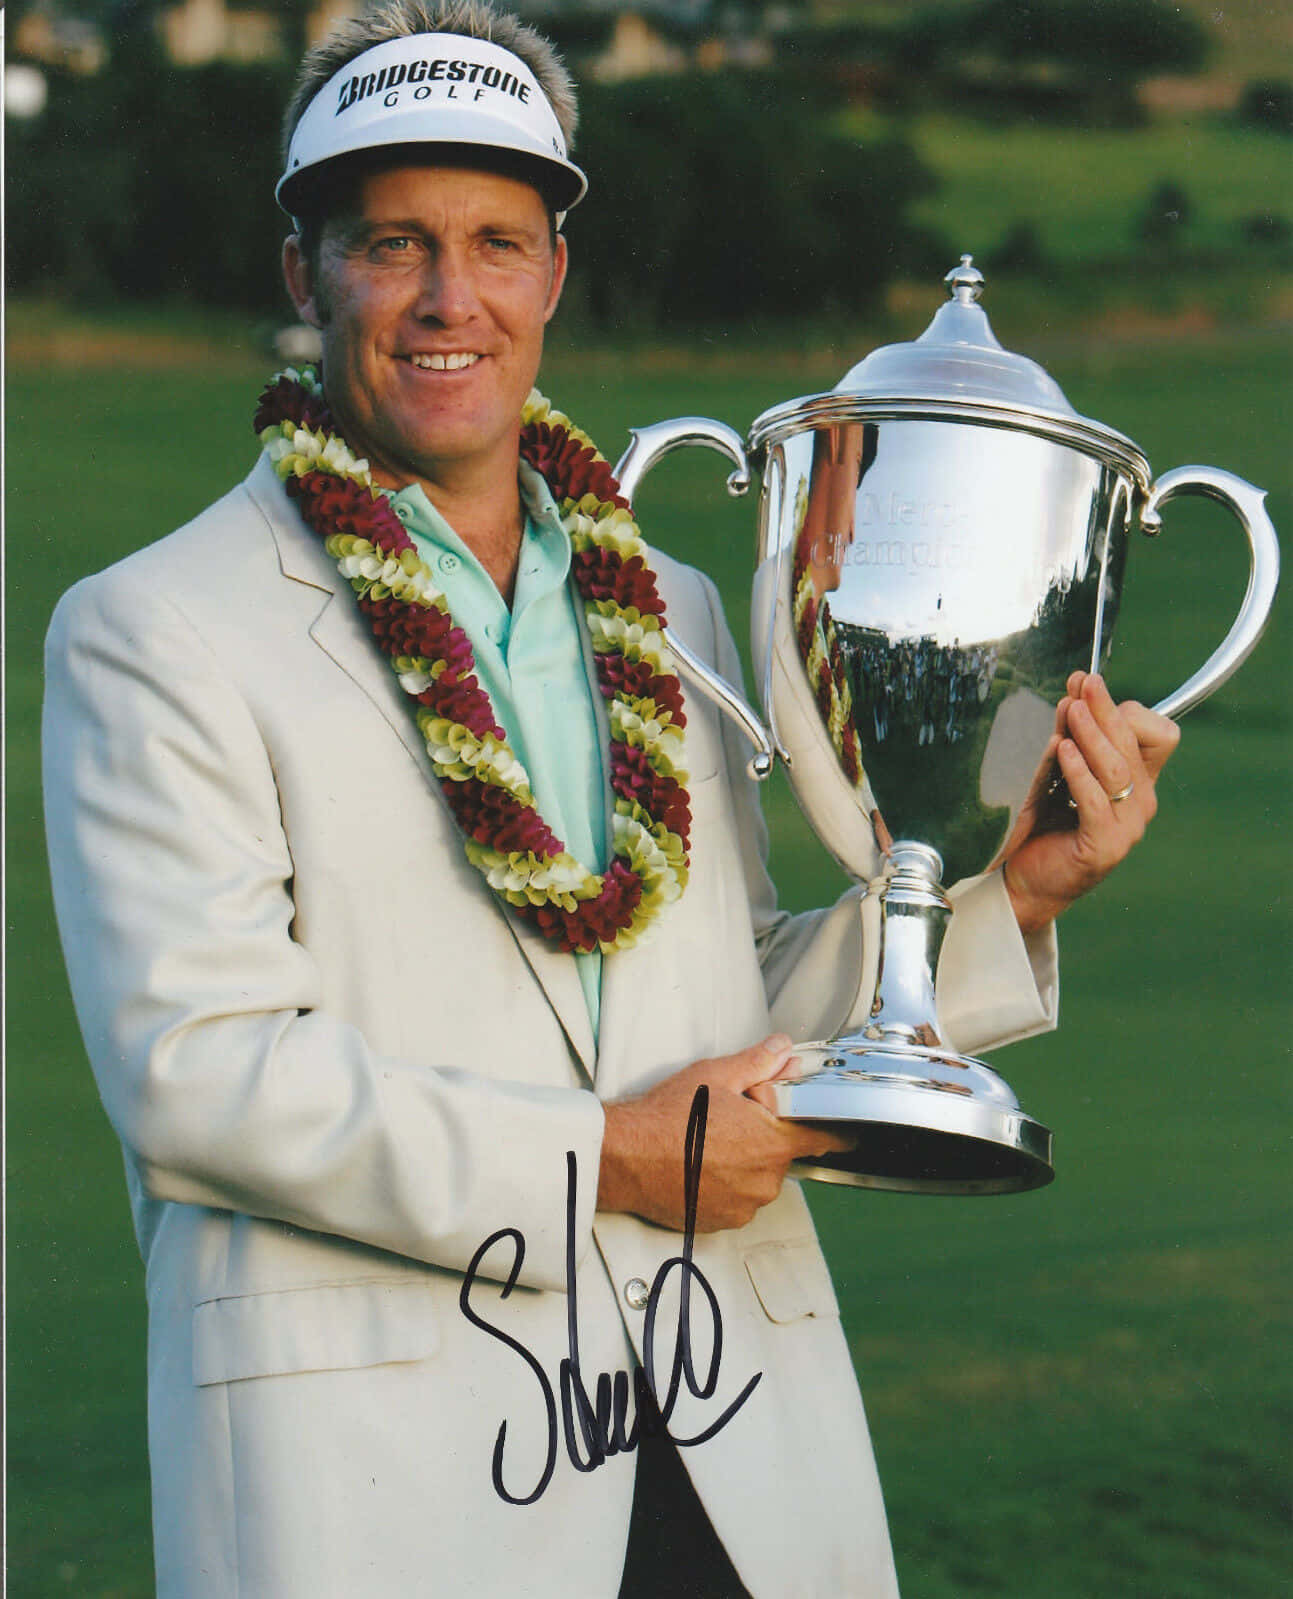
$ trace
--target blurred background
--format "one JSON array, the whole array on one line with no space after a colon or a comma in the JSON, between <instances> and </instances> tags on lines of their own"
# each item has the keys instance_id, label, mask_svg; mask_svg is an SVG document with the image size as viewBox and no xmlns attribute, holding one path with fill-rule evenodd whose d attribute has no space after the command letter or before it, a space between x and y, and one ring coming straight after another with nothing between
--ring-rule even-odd
<instances>
[{"instance_id":1,"label":"blurred background","mask_svg":"<svg viewBox=\"0 0 1293 1599\"><path fill-rule=\"evenodd\" d=\"M1293 15L1283 0L946 0L930 5L837 0L516 7L559 42L584 89L577 157L593 188L569 220L573 276L550 340L544 387L616 458L631 426L688 411L745 427L768 405L828 388L872 346L919 333L943 298L941 275L967 250L988 275L984 305L1002 342L1046 364L1077 409L1133 436L1159 471L1191 460L1224 467L1266 488L1277 528L1293 527L1289 415L1293 246ZM1056 1129L1057 1183L1038 1194L973 1201L813 1191L869 1410L907 1599L1108 1594L1143 1599L1268 1599L1291 1588L1289 1299L1290 627L1282 607L1244 672L1188 719L1151 838L1114 879L1064 920L1062 1030L996 1057L1029 1111ZM278 280L277 125L298 51L353 8L338 2L31 0L6 8L7 179L8 1592L133 1599L151 1593L143 1390L144 1298L116 1144L98 1105L67 994L49 900L37 787L41 638L61 589L186 520L251 466L253 399L281 353L301 348ZM1173 505L1158 543L1136 542L1111 674L1116 692L1152 701L1183 681L1227 628L1246 580L1239 531L1218 506ZM738 637L746 630L755 508L723 500L718 462L692 453L659 467L639 496L647 537L717 577ZM791 907L820 903L844 887L777 779L767 795L776 874Z\"/></svg>"}]
</instances>

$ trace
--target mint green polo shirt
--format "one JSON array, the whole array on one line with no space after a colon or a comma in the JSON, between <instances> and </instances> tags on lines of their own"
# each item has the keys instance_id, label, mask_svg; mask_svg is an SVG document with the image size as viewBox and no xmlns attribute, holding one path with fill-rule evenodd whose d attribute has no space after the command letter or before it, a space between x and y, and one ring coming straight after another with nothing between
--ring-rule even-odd
<instances>
[{"instance_id":1,"label":"mint green polo shirt","mask_svg":"<svg viewBox=\"0 0 1293 1599\"><path fill-rule=\"evenodd\" d=\"M607 866L605 766L594 696L600 694L585 662L583 605L569 581L572 550L548 486L541 475L522 462L518 480L527 513L511 610L475 555L432 504L417 482L389 496L392 506L445 595L454 620L466 632L474 651L477 677L512 748L526 770L541 814L569 852L591 871L600 872ZM574 955L595 1039L599 1025L601 953Z\"/></svg>"}]
</instances>

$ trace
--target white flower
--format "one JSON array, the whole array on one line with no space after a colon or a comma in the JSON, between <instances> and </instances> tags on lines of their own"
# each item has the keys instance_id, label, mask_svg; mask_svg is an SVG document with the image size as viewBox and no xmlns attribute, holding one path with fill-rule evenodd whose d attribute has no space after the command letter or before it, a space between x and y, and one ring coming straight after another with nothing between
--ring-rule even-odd
<instances>
[{"instance_id":1,"label":"white flower","mask_svg":"<svg viewBox=\"0 0 1293 1599\"><path fill-rule=\"evenodd\" d=\"M579 891L590 879L592 874L572 857L558 857L550 860L543 869L534 873L531 879L532 887L543 889L551 888L558 893L569 893Z\"/></svg>"},{"instance_id":2,"label":"white flower","mask_svg":"<svg viewBox=\"0 0 1293 1599\"><path fill-rule=\"evenodd\" d=\"M588 624L595 643L599 640L603 640L619 650L631 661L640 659L648 662L656 670L660 670L665 664L662 634L658 628L645 628L640 622L628 623L619 615L603 616L590 610L587 614Z\"/></svg>"},{"instance_id":3,"label":"white flower","mask_svg":"<svg viewBox=\"0 0 1293 1599\"><path fill-rule=\"evenodd\" d=\"M339 436L333 435L326 438L320 450L317 445L317 465L338 475L354 478L366 487L370 485L367 463L356 458Z\"/></svg>"}]
</instances>

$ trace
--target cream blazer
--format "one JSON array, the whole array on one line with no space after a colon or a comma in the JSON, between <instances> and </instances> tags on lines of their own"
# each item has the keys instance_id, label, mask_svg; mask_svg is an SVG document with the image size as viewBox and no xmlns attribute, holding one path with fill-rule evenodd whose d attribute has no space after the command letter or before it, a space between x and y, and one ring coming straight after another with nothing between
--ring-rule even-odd
<instances>
[{"instance_id":1,"label":"cream blazer","mask_svg":"<svg viewBox=\"0 0 1293 1599\"><path fill-rule=\"evenodd\" d=\"M693 695L686 734L695 820L690 887L647 945L605 960L600 1048L595 1049L574 964L506 912L469 864L400 690L327 555L262 462L243 484L180 531L77 586L60 602L49 634L43 751L55 904L80 1023L107 1113L120 1137L147 1285L149 1417L158 1594L164 1599L395 1599L447 1594L614 1599L621 1572L637 1457L625 1450L578 1471L547 1421L570 1340L567 1253L573 1258L580 1368L591 1396L599 1373L628 1372L643 1356L643 1289L682 1247L680 1236L624 1215L594 1215L603 1100L636 1092L694 1060L743 1048L769 1031L771 1014L818 1033L843 1021L865 963L855 891L828 913L779 916L763 862L764 832L739 738ZM698 1238L694 1256L721 1310L721 1355L710 1398L683 1391L670 1425L676 1437L699 1435L760 1378L719 1432L681 1452L711 1519L755 1599L894 1595L896 1583L870 1442L830 1279L799 1187L794 1182L745 1229ZM964 890L939 977L949 1033L969 1049L1053 1024L1054 949L1024 950L998 880ZM738 673L713 586L662 555L657 568L672 624L694 648ZM667 1378L676 1343L680 1269L662 1283L655 1334L656 1368ZM699 1388L707 1375L716 1325L696 1287L689 1322Z\"/></svg>"}]
</instances>

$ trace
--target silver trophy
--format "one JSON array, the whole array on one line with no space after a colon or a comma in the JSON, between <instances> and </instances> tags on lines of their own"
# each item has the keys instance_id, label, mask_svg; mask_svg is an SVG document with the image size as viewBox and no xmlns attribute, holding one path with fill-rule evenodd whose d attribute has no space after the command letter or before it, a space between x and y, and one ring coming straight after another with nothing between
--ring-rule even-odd
<instances>
[{"instance_id":1,"label":"silver trophy","mask_svg":"<svg viewBox=\"0 0 1293 1599\"><path fill-rule=\"evenodd\" d=\"M997 1073L945 1044L935 1001L935 973L951 905L942 885L991 870L1046 809L1061 813L1068 800L1049 756L1057 706L1074 667L1101 670L1110 650L1132 529L1156 535L1163 506L1186 493L1220 500L1240 521L1252 555L1249 586L1232 629L1202 668L1155 709L1177 718L1219 688L1255 647L1275 596L1279 548L1259 490L1225 471L1188 465L1153 480L1144 453L1126 436L1077 414L1040 366L1000 347L978 302L984 279L967 255L946 279L951 297L918 340L874 350L831 391L772 407L752 423L747 442L726 425L692 416L637 430L616 471L630 499L650 465L681 444L706 443L731 459L730 492L745 491L751 460L762 474L757 565L752 592L752 651L767 725L672 634L669 640L684 674L744 726L756 749L749 770L763 778L780 757L807 819L843 868L868 886L860 904L878 936L878 976L860 1027L834 1039L797 1045L801 1074L776 1086L780 1115L833 1126L857 1140L853 1153L802 1164L800 1175L864 1187L931 1193L1011 1193L1051 1180L1051 1131L1027 1115Z\"/></svg>"}]
</instances>

